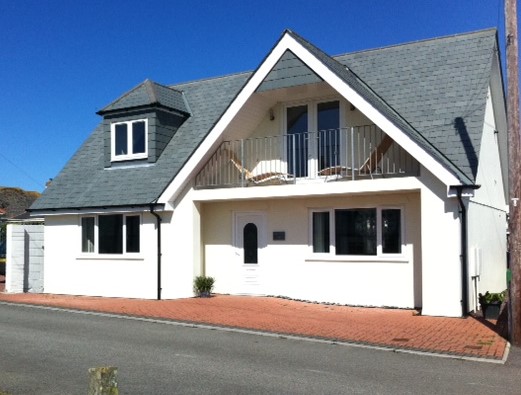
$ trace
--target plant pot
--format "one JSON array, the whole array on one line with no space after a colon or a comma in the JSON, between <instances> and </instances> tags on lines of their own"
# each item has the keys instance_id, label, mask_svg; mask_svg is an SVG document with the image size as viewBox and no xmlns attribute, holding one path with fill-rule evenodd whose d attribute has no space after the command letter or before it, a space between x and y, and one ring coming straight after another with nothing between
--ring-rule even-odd
<instances>
[{"instance_id":1,"label":"plant pot","mask_svg":"<svg viewBox=\"0 0 521 395\"><path fill-rule=\"evenodd\" d=\"M492 302L490 303L481 303L481 308L483 315L484 319L498 319L500 311L501 306L501 302Z\"/></svg>"}]
</instances>

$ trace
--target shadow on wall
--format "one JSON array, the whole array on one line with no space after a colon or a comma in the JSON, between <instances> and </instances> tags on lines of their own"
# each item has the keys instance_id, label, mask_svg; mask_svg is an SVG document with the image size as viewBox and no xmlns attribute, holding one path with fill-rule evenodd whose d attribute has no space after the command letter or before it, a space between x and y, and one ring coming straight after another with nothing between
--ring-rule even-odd
<instances>
[{"instance_id":1,"label":"shadow on wall","mask_svg":"<svg viewBox=\"0 0 521 395\"><path fill-rule=\"evenodd\" d=\"M475 179L477 172L478 158L467 129L464 119L461 117L456 117L454 120L454 128L460 138L464 148L469 167L470 167L474 180Z\"/></svg>"}]
</instances>

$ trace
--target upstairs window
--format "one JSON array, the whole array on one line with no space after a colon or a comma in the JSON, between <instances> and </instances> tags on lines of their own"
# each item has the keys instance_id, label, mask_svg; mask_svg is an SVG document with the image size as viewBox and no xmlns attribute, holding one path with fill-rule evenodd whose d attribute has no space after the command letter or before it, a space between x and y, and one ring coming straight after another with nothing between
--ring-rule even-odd
<instances>
[{"instance_id":1,"label":"upstairs window","mask_svg":"<svg viewBox=\"0 0 521 395\"><path fill-rule=\"evenodd\" d=\"M147 158L148 154L147 134L148 130L148 124L146 119L142 120L138 120L114 123L111 126L111 143L112 161L130 160Z\"/></svg>"}]
</instances>

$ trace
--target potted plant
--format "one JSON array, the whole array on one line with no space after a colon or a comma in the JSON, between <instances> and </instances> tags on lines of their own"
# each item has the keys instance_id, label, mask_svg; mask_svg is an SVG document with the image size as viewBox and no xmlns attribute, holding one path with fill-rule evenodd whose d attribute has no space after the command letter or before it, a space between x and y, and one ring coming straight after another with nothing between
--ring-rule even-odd
<instances>
[{"instance_id":1,"label":"potted plant","mask_svg":"<svg viewBox=\"0 0 521 395\"><path fill-rule=\"evenodd\" d=\"M497 319L499 316L501 305L505 299L506 291L498 293L492 293L487 291L485 294L479 294L479 300L481 307L482 312L485 319Z\"/></svg>"},{"instance_id":2,"label":"potted plant","mask_svg":"<svg viewBox=\"0 0 521 395\"><path fill-rule=\"evenodd\" d=\"M194 282L194 290L195 294L199 297L210 297L213 290L215 279L212 277L202 275L200 276L195 277Z\"/></svg>"}]
</instances>

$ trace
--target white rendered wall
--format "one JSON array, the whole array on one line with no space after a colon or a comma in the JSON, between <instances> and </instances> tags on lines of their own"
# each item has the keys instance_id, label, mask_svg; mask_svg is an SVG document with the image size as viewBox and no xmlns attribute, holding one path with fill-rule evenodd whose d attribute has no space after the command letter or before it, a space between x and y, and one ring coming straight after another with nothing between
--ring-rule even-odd
<instances>
[{"instance_id":1,"label":"white rendered wall","mask_svg":"<svg viewBox=\"0 0 521 395\"><path fill-rule=\"evenodd\" d=\"M422 311L423 315L459 317L462 313L461 300L461 265L460 261L461 241L459 210L457 199L453 198L447 198L447 187L423 167L421 171L424 186L421 191L421 236L423 241L422 248L422 296L423 302Z\"/></svg>"},{"instance_id":2,"label":"white rendered wall","mask_svg":"<svg viewBox=\"0 0 521 395\"><path fill-rule=\"evenodd\" d=\"M81 253L81 238L80 217L76 215L47 216L45 223L45 261L44 288L46 293L115 297L142 298L155 298L157 291L157 258L155 220L150 214L144 214L142 218L141 235L141 252L137 254L99 256Z\"/></svg>"},{"instance_id":3,"label":"white rendered wall","mask_svg":"<svg viewBox=\"0 0 521 395\"><path fill-rule=\"evenodd\" d=\"M500 292L506 289L506 255L507 251L506 228L507 224L505 208L507 204L504 193L504 188L499 155L498 137L495 131L495 123L490 91L486 109L484 130L482 136L476 184L480 185L479 189L475 191L475 196L470 199L468 213L469 235L469 262L471 276L473 273L476 260L481 261L479 277L471 281L469 299L474 303L473 308L477 308L476 293L493 292Z\"/></svg>"},{"instance_id":4,"label":"white rendered wall","mask_svg":"<svg viewBox=\"0 0 521 395\"><path fill-rule=\"evenodd\" d=\"M414 257L421 257L414 252L420 242L419 193L398 193L389 195L282 199L204 203L202 209L202 228L206 273L216 278L215 291L219 293L241 293L241 271L244 265L238 261L236 252L233 246L233 214L237 212L266 212L267 247L259 252L259 284L256 294L279 295L300 299L358 305L408 307L416 306L415 288L421 287L420 281L415 284ZM405 248L400 258L380 258L368 257L361 259L333 256L327 259L318 259L311 253L309 228L310 210L318 208L343 208L374 207L380 205L402 207L404 211ZM275 231L284 231L287 238L283 241L274 241L271 234ZM420 265L419 258L415 265Z\"/></svg>"},{"instance_id":5,"label":"white rendered wall","mask_svg":"<svg viewBox=\"0 0 521 395\"><path fill-rule=\"evenodd\" d=\"M195 276L203 274L201 266L200 221L198 207L197 203L193 202L190 195L193 191L189 190L186 195L181 196L175 204L175 208L170 220L163 223L162 272L163 298L166 299L189 297L193 296L193 280Z\"/></svg>"}]
</instances>

